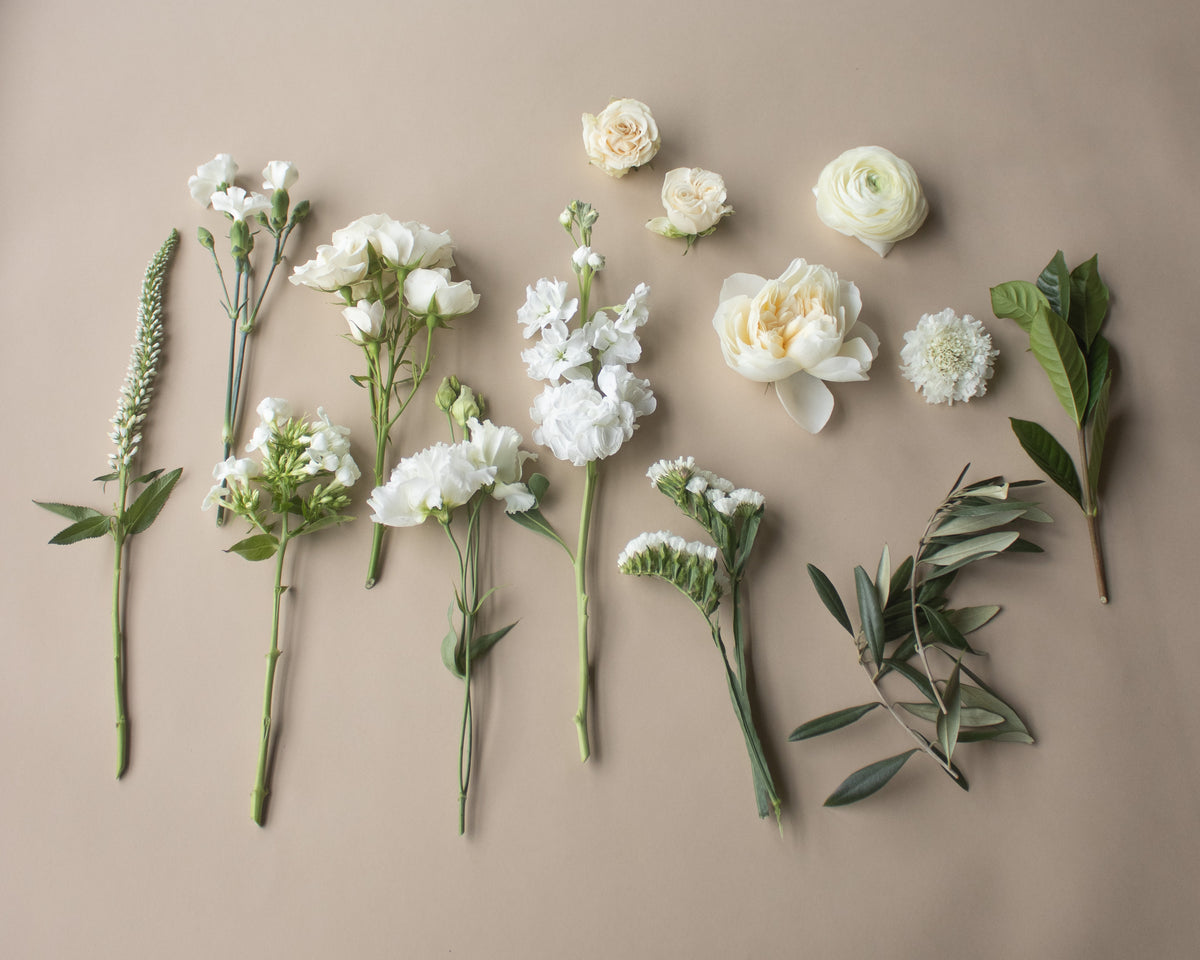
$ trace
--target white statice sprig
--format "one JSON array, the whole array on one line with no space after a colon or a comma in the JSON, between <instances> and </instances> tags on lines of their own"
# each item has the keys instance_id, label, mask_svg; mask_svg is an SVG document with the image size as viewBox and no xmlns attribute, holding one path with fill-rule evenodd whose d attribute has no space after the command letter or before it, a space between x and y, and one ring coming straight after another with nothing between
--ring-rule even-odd
<instances>
[{"instance_id":1,"label":"white statice sprig","mask_svg":"<svg viewBox=\"0 0 1200 960\"><path fill-rule=\"evenodd\" d=\"M901 371L930 404L964 402L986 393L987 381L993 374L993 362L999 351L992 348L992 341L981 322L969 315L959 316L948 307L937 314L923 314L915 329L904 334L905 343L901 351Z\"/></svg>"},{"instance_id":2,"label":"white statice sprig","mask_svg":"<svg viewBox=\"0 0 1200 960\"><path fill-rule=\"evenodd\" d=\"M723 660L731 699L746 742L751 767L758 815L761 819L773 812L778 822L782 807L752 716L748 692L749 677L746 650L749 641L743 594L747 565L765 509L765 497L755 490L736 486L730 481L698 466L694 458L687 456L652 463L647 473L652 485L671 500L684 515L696 521L713 538L713 544L690 542L666 531L646 532L632 539L618 557L618 568L624 574L650 576L669 582L692 601L704 617ZM722 636L719 607L727 597L733 609L733 654L731 658Z\"/></svg>"}]
</instances>

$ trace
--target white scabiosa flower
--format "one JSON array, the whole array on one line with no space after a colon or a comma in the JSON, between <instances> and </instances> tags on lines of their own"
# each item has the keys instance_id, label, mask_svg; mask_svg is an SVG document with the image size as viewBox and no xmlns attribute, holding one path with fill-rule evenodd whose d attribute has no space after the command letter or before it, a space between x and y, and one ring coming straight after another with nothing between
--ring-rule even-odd
<instances>
[{"instance_id":1,"label":"white scabiosa flower","mask_svg":"<svg viewBox=\"0 0 1200 960\"><path fill-rule=\"evenodd\" d=\"M964 402L986 393L986 381L993 375L993 361L998 354L981 322L968 315L958 317L952 309L948 308L936 314L922 316L915 329L904 334L905 344L901 351L901 372L931 404Z\"/></svg>"}]
</instances>

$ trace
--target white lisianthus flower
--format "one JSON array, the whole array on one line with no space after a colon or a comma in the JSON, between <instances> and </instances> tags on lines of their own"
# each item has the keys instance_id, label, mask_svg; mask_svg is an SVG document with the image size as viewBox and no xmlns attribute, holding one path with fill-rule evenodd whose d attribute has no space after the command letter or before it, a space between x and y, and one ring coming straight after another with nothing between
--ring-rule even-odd
<instances>
[{"instance_id":1,"label":"white lisianthus flower","mask_svg":"<svg viewBox=\"0 0 1200 960\"><path fill-rule=\"evenodd\" d=\"M466 441L468 454L478 466L496 468L491 495L495 499L504 501L506 513L525 512L536 505L536 499L521 480L524 463L530 459L536 459L536 454L521 450L522 437L514 428L507 426L498 426L487 420L481 422L472 416L467 422L470 440Z\"/></svg>"},{"instance_id":2,"label":"white lisianthus flower","mask_svg":"<svg viewBox=\"0 0 1200 960\"><path fill-rule=\"evenodd\" d=\"M376 487L367 502L374 511L371 520L385 525L405 527L419 525L434 511L448 513L468 502L475 492L493 483L496 467L480 467L471 459L466 444L439 443L400 461L386 485Z\"/></svg>"},{"instance_id":3,"label":"white lisianthus flower","mask_svg":"<svg viewBox=\"0 0 1200 960\"><path fill-rule=\"evenodd\" d=\"M738 273L725 280L713 321L727 365L750 380L774 383L780 400L788 414L809 433L820 432L833 410L833 395L822 381L866 380L880 343L872 330L857 321L862 301L857 287L824 266L795 259L778 279L768 280L756 275Z\"/></svg>"},{"instance_id":4,"label":"white lisianthus flower","mask_svg":"<svg viewBox=\"0 0 1200 960\"><path fill-rule=\"evenodd\" d=\"M583 142L589 162L615 178L621 178L630 171L649 162L657 153L661 145L661 139L657 125L647 105L635 99L619 99L613 101L597 115L582 114Z\"/></svg>"},{"instance_id":5,"label":"white lisianthus flower","mask_svg":"<svg viewBox=\"0 0 1200 960\"><path fill-rule=\"evenodd\" d=\"M249 216L256 212L263 211L269 211L271 207L271 200L260 193L248 193L242 187L230 186L223 191L213 193L210 198L210 203L213 209L227 214L237 221L244 221Z\"/></svg>"},{"instance_id":6,"label":"white lisianthus flower","mask_svg":"<svg viewBox=\"0 0 1200 960\"><path fill-rule=\"evenodd\" d=\"M269 162L262 171L263 181L263 189L276 190L288 190L297 181L299 174L293 163L289 161L274 160Z\"/></svg>"},{"instance_id":7,"label":"white lisianthus flower","mask_svg":"<svg viewBox=\"0 0 1200 960\"><path fill-rule=\"evenodd\" d=\"M382 301L359 300L356 306L343 308L342 313L350 328L351 335L355 341L361 343L365 341L378 339L380 334L385 316L385 307Z\"/></svg>"},{"instance_id":8,"label":"white lisianthus flower","mask_svg":"<svg viewBox=\"0 0 1200 960\"><path fill-rule=\"evenodd\" d=\"M981 322L969 315L958 317L952 309L948 308L936 314L923 314L915 330L904 333L905 344L901 351L901 372L931 404L963 402L986 393L986 381L993 375L993 362L999 351L992 349L992 341Z\"/></svg>"},{"instance_id":9,"label":"white lisianthus flower","mask_svg":"<svg viewBox=\"0 0 1200 960\"><path fill-rule=\"evenodd\" d=\"M418 315L433 314L440 317L458 316L472 312L478 305L480 298L473 290L470 281L450 282L449 270L444 268L418 268L409 273L404 282L404 297L410 311Z\"/></svg>"},{"instance_id":10,"label":"white lisianthus flower","mask_svg":"<svg viewBox=\"0 0 1200 960\"><path fill-rule=\"evenodd\" d=\"M517 319L524 327L524 336L527 340L537 333L550 326L561 328L565 336L565 324L575 315L578 305L577 298L566 300L567 284L556 279L543 278L538 280L535 286L528 286L526 302L517 311Z\"/></svg>"},{"instance_id":11,"label":"white lisianthus flower","mask_svg":"<svg viewBox=\"0 0 1200 960\"><path fill-rule=\"evenodd\" d=\"M882 257L887 255L894 243L915 234L928 215L928 205L915 170L909 163L881 147L867 146L847 150L823 169L813 190L818 217L828 226L845 235L855 237Z\"/></svg>"},{"instance_id":12,"label":"white lisianthus flower","mask_svg":"<svg viewBox=\"0 0 1200 960\"><path fill-rule=\"evenodd\" d=\"M238 167L229 154L216 154L215 158L199 166L195 175L189 178L188 185L192 197L203 206L209 206L212 195L234 181Z\"/></svg>"},{"instance_id":13,"label":"white lisianthus flower","mask_svg":"<svg viewBox=\"0 0 1200 960\"><path fill-rule=\"evenodd\" d=\"M661 197L667 216L650 219L646 225L651 231L670 238L693 238L711 233L723 218L733 213L733 208L725 203L727 192L723 178L719 174L699 168L680 167L669 171L665 176Z\"/></svg>"}]
</instances>

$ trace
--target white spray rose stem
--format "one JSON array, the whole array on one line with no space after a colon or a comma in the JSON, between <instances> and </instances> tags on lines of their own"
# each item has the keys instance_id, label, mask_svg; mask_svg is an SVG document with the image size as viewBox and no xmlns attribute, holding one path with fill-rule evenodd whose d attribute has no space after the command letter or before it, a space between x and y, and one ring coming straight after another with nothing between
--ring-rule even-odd
<instances>
[{"instance_id":1,"label":"white spray rose stem","mask_svg":"<svg viewBox=\"0 0 1200 960\"><path fill-rule=\"evenodd\" d=\"M263 827L265 820L265 804L268 793L267 779L273 692L276 665L281 653L278 645L279 619L282 593L287 589L281 584L286 548L290 538L288 522L289 514L285 511L282 516L282 528L276 553L273 612L270 645L267 657L267 667L264 691L262 727L255 786L253 792L253 818L256 824Z\"/></svg>"}]
</instances>

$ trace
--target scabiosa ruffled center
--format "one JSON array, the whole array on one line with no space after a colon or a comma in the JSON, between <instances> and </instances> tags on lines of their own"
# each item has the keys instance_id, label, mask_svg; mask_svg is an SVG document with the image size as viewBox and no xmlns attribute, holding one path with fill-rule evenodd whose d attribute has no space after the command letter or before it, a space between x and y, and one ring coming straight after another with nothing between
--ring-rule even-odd
<instances>
[{"instance_id":1,"label":"scabiosa ruffled center","mask_svg":"<svg viewBox=\"0 0 1200 960\"><path fill-rule=\"evenodd\" d=\"M901 351L901 372L930 403L968 402L972 397L986 394L986 381L993 375L993 361L998 354L981 322L969 315L958 316L949 307L938 314L923 314L915 330L904 333L905 344Z\"/></svg>"}]
</instances>

